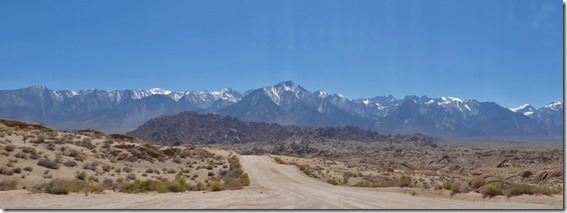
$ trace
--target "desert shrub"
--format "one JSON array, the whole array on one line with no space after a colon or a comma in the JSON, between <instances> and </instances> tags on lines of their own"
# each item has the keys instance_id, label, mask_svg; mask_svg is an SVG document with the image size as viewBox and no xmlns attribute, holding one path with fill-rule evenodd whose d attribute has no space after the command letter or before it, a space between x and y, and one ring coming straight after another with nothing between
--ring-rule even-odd
<instances>
[{"instance_id":1,"label":"desert shrub","mask_svg":"<svg viewBox=\"0 0 567 213\"><path fill-rule=\"evenodd\" d=\"M129 179L134 180L136 179L136 175L132 173L130 175L129 173L126 177Z\"/></svg>"},{"instance_id":2,"label":"desert shrub","mask_svg":"<svg viewBox=\"0 0 567 213\"><path fill-rule=\"evenodd\" d=\"M14 157L22 159L28 159L28 154L24 153L18 153L14 155Z\"/></svg>"},{"instance_id":3,"label":"desert shrub","mask_svg":"<svg viewBox=\"0 0 567 213\"><path fill-rule=\"evenodd\" d=\"M13 172L17 174L21 174L22 169L18 167L16 168L15 169L14 167Z\"/></svg>"},{"instance_id":4,"label":"desert shrub","mask_svg":"<svg viewBox=\"0 0 567 213\"><path fill-rule=\"evenodd\" d=\"M49 143L51 144L48 144L46 148L49 150L54 151L55 149L55 144Z\"/></svg>"},{"instance_id":5,"label":"desert shrub","mask_svg":"<svg viewBox=\"0 0 567 213\"><path fill-rule=\"evenodd\" d=\"M353 186L358 187L371 187L372 185L370 182L366 181L360 181L358 182Z\"/></svg>"},{"instance_id":6,"label":"desert shrub","mask_svg":"<svg viewBox=\"0 0 567 213\"><path fill-rule=\"evenodd\" d=\"M83 188L80 182L74 180L60 179L56 179L49 182L45 190L45 192L52 194L68 194L71 192L78 192Z\"/></svg>"},{"instance_id":7,"label":"desert shrub","mask_svg":"<svg viewBox=\"0 0 567 213\"><path fill-rule=\"evenodd\" d=\"M88 192L91 193L101 193L106 189L106 185L103 183L99 184L89 184L87 188Z\"/></svg>"},{"instance_id":8,"label":"desert shrub","mask_svg":"<svg viewBox=\"0 0 567 213\"><path fill-rule=\"evenodd\" d=\"M76 143L76 145L84 147L88 149L92 149L96 147L96 146L91 143L93 141L89 138L85 138L80 142Z\"/></svg>"},{"instance_id":9,"label":"desert shrub","mask_svg":"<svg viewBox=\"0 0 567 213\"><path fill-rule=\"evenodd\" d=\"M147 173L153 173L153 169L150 168L145 171Z\"/></svg>"},{"instance_id":10,"label":"desert shrub","mask_svg":"<svg viewBox=\"0 0 567 213\"><path fill-rule=\"evenodd\" d=\"M224 190L224 184L219 181L215 181L210 184L209 189L211 191L220 191Z\"/></svg>"},{"instance_id":11,"label":"desert shrub","mask_svg":"<svg viewBox=\"0 0 567 213\"><path fill-rule=\"evenodd\" d=\"M242 182L244 186L248 186L250 185L250 181L249 177L247 173L243 173L245 174L242 174L239 178L241 182Z\"/></svg>"},{"instance_id":12,"label":"desert shrub","mask_svg":"<svg viewBox=\"0 0 567 213\"><path fill-rule=\"evenodd\" d=\"M17 148L13 145L9 145L5 147L4 146L4 150L7 152L11 152L15 150Z\"/></svg>"},{"instance_id":13,"label":"desert shrub","mask_svg":"<svg viewBox=\"0 0 567 213\"><path fill-rule=\"evenodd\" d=\"M452 183L451 188L451 193L450 195L452 196L458 193L464 193L468 192L465 186L464 188L461 184L457 183Z\"/></svg>"},{"instance_id":14,"label":"desert shrub","mask_svg":"<svg viewBox=\"0 0 567 213\"><path fill-rule=\"evenodd\" d=\"M75 178L79 180L85 181L87 178L87 174L83 171L84 172L76 173Z\"/></svg>"},{"instance_id":15,"label":"desert shrub","mask_svg":"<svg viewBox=\"0 0 567 213\"><path fill-rule=\"evenodd\" d=\"M169 169L167 172L171 174L175 173L177 171L174 169Z\"/></svg>"},{"instance_id":16,"label":"desert shrub","mask_svg":"<svg viewBox=\"0 0 567 213\"><path fill-rule=\"evenodd\" d=\"M156 189L158 193L164 193L169 192L168 187L168 185L164 183L160 182L159 181L156 185Z\"/></svg>"},{"instance_id":17,"label":"desert shrub","mask_svg":"<svg viewBox=\"0 0 567 213\"><path fill-rule=\"evenodd\" d=\"M472 189L478 189L486 184L486 179L490 176L484 175L473 178L468 184L468 186Z\"/></svg>"},{"instance_id":18,"label":"desert shrub","mask_svg":"<svg viewBox=\"0 0 567 213\"><path fill-rule=\"evenodd\" d=\"M46 136L44 135L39 135L36 141L37 143L41 143L45 142L46 138Z\"/></svg>"},{"instance_id":19,"label":"desert shrub","mask_svg":"<svg viewBox=\"0 0 567 213\"><path fill-rule=\"evenodd\" d=\"M210 177L214 176L214 172L210 171L210 173L209 171L207 175Z\"/></svg>"},{"instance_id":20,"label":"desert shrub","mask_svg":"<svg viewBox=\"0 0 567 213\"><path fill-rule=\"evenodd\" d=\"M57 169L59 168L59 164L56 163L56 162L46 158L47 159L42 159L38 161L37 165L52 169Z\"/></svg>"},{"instance_id":21,"label":"desert shrub","mask_svg":"<svg viewBox=\"0 0 567 213\"><path fill-rule=\"evenodd\" d=\"M523 178L528 178L533 175L533 172L529 171L525 171L523 172L519 175Z\"/></svg>"},{"instance_id":22,"label":"desert shrub","mask_svg":"<svg viewBox=\"0 0 567 213\"><path fill-rule=\"evenodd\" d=\"M402 175L399 180L398 183L399 186L402 187L409 187L411 184L411 177L403 175Z\"/></svg>"},{"instance_id":23,"label":"desert shrub","mask_svg":"<svg viewBox=\"0 0 567 213\"><path fill-rule=\"evenodd\" d=\"M77 163L76 162L72 160L67 160L69 161L66 161L62 164L65 166L69 167L73 167L77 166Z\"/></svg>"},{"instance_id":24,"label":"desert shrub","mask_svg":"<svg viewBox=\"0 0 567 213\"><path fill-rule=\"evenodd\" d=\"M124 178L118 178L117 177L116 182L120 184L124 182Z\"/></svg>"},{"instance_id":25,"label":"desert shrub","mask_svg":"<svg viewBox=\"0 0 567 213\"><path fill-rule=\"evenodd\" d=\"M285 164L285 162L279 157L274 157L274 161L275 159L276 163L281 164Z\"/></svg>"},{"instance_id":26,"label":"desert shrub","mask_svg":"<svg viewBox=\"0 0 567 213\"><path fill-rule=\"evenodd\" d=\"M1 180L0 183L0 191L16 190L17 188L18 180L16 179L13 179L9 180Z\"/></svg>"},{"instance_id":27,"label":"desert shrub","mask_svg":"<svg viewBox=\"0 0 567 213\"><path fill-rule=\"evenodd\" d=\"M23 170L26 171L30 172L33 171L33 168L28 166L29 167L24 167Z\"/></svg>"},{"instance_id":28,"label":"desert shrub","mask_svg":"<svg viewBox=\"0 0 567 213\"><path fill-rule=\"evenodd\" d=\"M181 177L177 177L174 181L169 183L168 188L169 191L174 192L182 192L186 191L191 188L190 187L188 183L186 182L185 178Z\"/></svg>"},{"instance_id":29,"label":"desert shrub","mask_svg":"<svg viewBox=\"0 0 567 213\"><path fill-rule=\"evenodd\" d=\"M200 182L197 182L197 183L193 188L194 191L201 191L206 189L204 184Z\"/></svg>"},{"instance_id":30,"label":"desert shrub","mask_svg":"<svg viewBox=\"0 0 567 213\"><path fill-rule=\"evenodd\" d=\"M544 195L551 196L552 194L559 193L554 190L548 187L544 186L541 185L537 186L526 184L512 184L512 185L504 187L503 191L502 189L502 194L508 197L517 196L525 194L530 195Z\"/></svg>"},{"instance_id":31,"label":"desert shrub","mask_svg":"<svg viewBox=\"0 0 567 213\"><path fill-rule=\"evenodd\" d=\"M0 168L0 174L4 175L8 175L9 176L13 175L14 172L13 169L5 167L1 167L3 168Z\"/></svg>"},{"instance_id":32,"label":"desert shrub","mask_svg":"<svg viewBox=\"0 0 567 213\"><path fill-rule=\"evenodd\" d=\"M57 153L54 161L58 164L61 164L62 162L62 154L61 153Z\"/></svg>"},{"instance_id":33,"label":"desert shrub","mask_svg":"<svg viewBox=\"0 0 567 213\"><path fill-rule=\"evenodd\" d=\"M335 185L339 185L339 183L336 179L332 178L333 179L329 179L327 182L330 184Z\"/></svg>"},{"instance_id":34,"label":"desert shrub","mask_svg":"<svg viewBox=\"0 0 567 213\"><path fill-rule=\"evenodd\" d=\"M498 185L490 183L483 186L480 191L483 195L483 199L484 198L488 196L489 197L493 197L501 194L501 189Z\"/></svg>"},{"instance_id":35,"label":"desert shrub","mask_svg":"<svg viewBox=\"0 0 567 213\"><path fill-rule=\"evenodd\" d=\"M102 169L104 172L108 172L111 171L111 166L109 165L104 165L103 164Z\"/></svg>"},{"instance_id":36,"label":"desert shrub","mask_svg":"<svg viewBox=\"0 0 567 213\"><path fill-rule=\"evenodd\" d=\"M114 184L112 183L115 182L111 179L105 179L103 180L103 184L107 190L108 189L109 189L113 188Z\"/></svg>"},{"instance_id":37,"label":"desert shrub","mask_svg":"<svg viewBox=\"0 0 567 213\"><path fill-rule=\"evenodd\" d=\"M125 169L124 167L122 171L127 173L131 173L133 170L133 169L129 167L125 167Z\"/></svg>"},{"instance_id":38,"label":"desert shrub","mask_svg":"<svg viewBox=\"0 0 567 213\"><path fill-rule=\"evenodd\" d=\"M451 190L453 187L453 183L449 182L444 182L442 186L443 189L447 190Z\"/></svg>"},{"instance_id":39,"label":"desert shrub","mask_svg":"<svg viewBox=\"0 0 567 213\"><path fill-rule=\"evenodd\" d=\"M121 189L122 192L131 193L142 193L155 190L156 188L156 182L151 180L142 181L138 180L135 180L133 183L127 184Z\"/></svg>"}]
</instances>

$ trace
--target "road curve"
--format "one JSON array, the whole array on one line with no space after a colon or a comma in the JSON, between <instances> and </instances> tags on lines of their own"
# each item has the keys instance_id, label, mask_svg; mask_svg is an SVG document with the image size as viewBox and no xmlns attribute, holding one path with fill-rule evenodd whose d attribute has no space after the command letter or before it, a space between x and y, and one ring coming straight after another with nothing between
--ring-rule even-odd
<instances>
[{"instance_id":1,"label":"road curve","mask_svg":"<svg viewBox=\"0 0 567 213\"><path fill-rule=\"evenodd\" d=\"M251 178L251 188L256 190L261 189L270 194L280 195L281 201L275 208L352 208L375 209L448 209L456 208L473 209L530 208L550 208L546 206L531 204L507 203L485 202L469 202L460 200L430 197L417 197L402 193L388 192L380 192L375 189L339 186L335 186L306 176L293 166L276 164L273 160L265 156L242 156L241 161Z\"/></svg>"},{"instance_id":2,"label":"road curve","mask_svg":"<svg viewBox=\"0 0 567 213\"><path fill-rule=\"evenodd\" d=\"M0 208L7 209L50 209L55 208L74 209L123 209L236 209L345 209L359 208L366 209L490 209L519 209L562 208L562 204L553 206L541 204L537 204L502 202L471 202L459 200L442 198L413 196L401 193L387 192L381 192L371 188L361 188L338 186L334 186L306 176L293 166L277 164L270 158L266 156L241 156L241 163L251 179L251 186L241 190L230 190L218 192L206 192L164 193L130 194L109 192L105 194L92 194L88 196L81 194L73 194L64 196L52 195L43 193L31 194L25 190L5 191L0 193Z\"/></svg>"}]
</instances>

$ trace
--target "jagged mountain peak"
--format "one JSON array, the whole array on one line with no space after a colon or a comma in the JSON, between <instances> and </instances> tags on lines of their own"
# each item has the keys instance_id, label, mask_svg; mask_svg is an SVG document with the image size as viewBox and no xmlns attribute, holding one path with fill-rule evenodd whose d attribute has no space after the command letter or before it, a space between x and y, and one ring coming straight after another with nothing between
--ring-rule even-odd
<instances>
[{"instance_id":1,"label":"jagged mountain peak","mask_svg":"<svg viewBox=\"0 0 567 213\"><path fill-rule=\"evenodd\" d=\"M562 110L563 107L561 102L557 101L554 101L548 104L549 105L544 106L544 108L556 111Z\"/></svg>"},{"instance_id":2,"label":"jagged mountain peak","mask_svg":"<svg viewBox=\"0 0 567 213\"><path fill-rule=\"evenodd\" d=\"M510 108L508 109L514 112L521 113L526 116L532 116L536 110L535 108L528 104L524 104L520 106L515 108Z\"/></svg>"}]
</instances>

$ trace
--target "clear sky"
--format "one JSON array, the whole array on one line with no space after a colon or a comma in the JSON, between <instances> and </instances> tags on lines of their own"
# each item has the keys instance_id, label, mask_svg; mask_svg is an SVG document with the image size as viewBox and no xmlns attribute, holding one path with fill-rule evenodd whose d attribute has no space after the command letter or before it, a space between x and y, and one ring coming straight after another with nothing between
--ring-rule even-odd
<instances>
[{"instance_id":1,"label":"clear sky","mask_svg":"<svg viewBox=\"0 0 567 213\"><path fill-rule=\"evenodd\" d=\"M351 99L393 94L398 99L406 95L449 96L496 102L506 107L514 107L528 102L538 108L553 100L563 101L563 41L562 2L558 0L287 0L198 0L156 0L152 1L102 0L91 1L77 0L0 1L0 89L13 89L42 84L53 89L148 89L156 87L177 91L206 90L219 90L226 87L244 91L291 80L309 90L323 90L333 93L340 93Z\"/></svg>"}]
</instances>

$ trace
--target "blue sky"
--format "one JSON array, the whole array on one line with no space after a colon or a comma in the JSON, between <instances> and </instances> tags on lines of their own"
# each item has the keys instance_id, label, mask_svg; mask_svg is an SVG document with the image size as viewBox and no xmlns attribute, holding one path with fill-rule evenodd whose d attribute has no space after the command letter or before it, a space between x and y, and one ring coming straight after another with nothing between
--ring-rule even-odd
<instances>
[{"instance_id":1,"label":"blue sky","mask_svg":"<svg viewBox=\"0 0 567 213\"><path fill-rule=\"evenodd\" d=\"M449 96L496 102L509 108L527 103L540 107L554 100L562 101L563 92L563 43L562 2L557 0L350 0L281 0L143 1L23 0L19 1L1 1L0 8L0 89L13 89L42 84L53 89L146 89L158 87L176 91L205 90L217 90L228 87L243 91L291 80L312 91L319 90L342 94L349 98L371 97L391 94L399 98L406 95Z\"/></svg>"}]
</instances>

